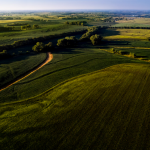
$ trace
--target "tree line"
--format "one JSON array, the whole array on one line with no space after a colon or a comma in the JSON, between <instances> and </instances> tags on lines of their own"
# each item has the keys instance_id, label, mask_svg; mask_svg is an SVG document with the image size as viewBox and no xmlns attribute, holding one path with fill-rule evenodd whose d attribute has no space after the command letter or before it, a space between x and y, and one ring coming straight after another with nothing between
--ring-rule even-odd
<instances>
[{"instance_id":1,"label":"tree line","mask_svg":"<svg viewBox=\"0 0 150 150\"><path fill-rule=\"evenodd\" d=\"M57 46L60 47L66 48L69 47L75 47L79 42L88 41L88 40L92 42L91 43L94 45L97 45L102 43L102 36L101 36L95 33L100 29L97 27L90 27L92 28L88 28L87 32L83 34L79 40L75 38L77 37L73 36L68 37L70 36L68 36L64 38L60 39L57 40ZM54 49L52 42L50 42L47 44L45 44L41 42L37 42L36 45L35 44L32 48L33 51L39 52L50 51ZM86 38L86 40L82 40L84 39Z\"/></svg>"},{"instance_id":2,"label":"tree line","mask_svg":"<svg viewBox=\"0 0 150 150\"><path fill-rule=\"evenodd\" d=\"M70 22L66 21L65 24L74 25L83 25L81 26L87 25L87 22L85 21L76 21Z\"/></svg>"},{"instance_id":3,"label":"tree line","mask_svg":"<svg viewBox=\"0 0 150 150\"><path fill-rule=\"evenodd\" d=\"M86 29L82 30L79 30L74 32L70 32L58 34L51 35L39 37L26 39L27 40L22 40L14 41L14 43L12 44L4 45L0 45L0 52L4 51L2 50L7 50L22 46L27 45L35 44L37 42L41 42L46 40L50 40L54 38L58 38L71 35L74 34L74 35L76 34L85 33Z\"/></svg>"}]
</instances>

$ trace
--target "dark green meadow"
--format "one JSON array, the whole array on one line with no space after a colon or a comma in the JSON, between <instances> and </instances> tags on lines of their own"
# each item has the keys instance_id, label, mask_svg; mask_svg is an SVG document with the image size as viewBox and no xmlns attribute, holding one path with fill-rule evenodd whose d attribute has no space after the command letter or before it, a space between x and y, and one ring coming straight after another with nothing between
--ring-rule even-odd
<instances>
[{"instance_id":1,"label":"dark green meadow","mask_svg":"<svg viewBox=\"0 0 150 150\"><path fill-rule=\"evenodd\" d=\"M46 54L44 53L39 54L35 55L27 54L16 56L15 56L12 58L7 59L3 60L0 61L0 87L4 87L2 86L9 82L15 79L21 75L22 75L31 70L37 66L41 63L46 59Z\"/></svg>"},{"instance_id":2,"label":"dark green meadow","mask_svg":"<svg viewBox=\"0 0 150 150\"><path fill-rule=\"evenodd\" d=\"M144 150L150 148L149 141L150 139L149 132L150 124L149 126L150 100L149 85L150 69L149 64L126 63L112 66L101 70L74 78L60 84L38 97L24 101L10 104L0 104L0 149L7 150L13 149L18 150L24 149L22 150L42 150L67 149L72 150L83 149L120 150Z\"/></svg>"},{"instance_id":3,"label":"dark green meadow","mask_svg":"<svg viewBox=\"0 0 150 150\"><path fill-rule=\"evenodd\" d=\"M118 55L108 53L98 49L98 47L90 46L92 44L85 46L83 43L83 47L68 49L56 49L56 50L52 52L53 56L53 60L48 64L28 77L17 83L8 88L1 92L0 91L0 95L1 103L7 102L11 102L29 98L38 95L59 83L72 77L87 73L101 69L108 67L112 65L123 63L129 63L134 62L141 63L141 61L130 58L127 58L123 56L116 56Z\"/></svg>"}]
</instances>

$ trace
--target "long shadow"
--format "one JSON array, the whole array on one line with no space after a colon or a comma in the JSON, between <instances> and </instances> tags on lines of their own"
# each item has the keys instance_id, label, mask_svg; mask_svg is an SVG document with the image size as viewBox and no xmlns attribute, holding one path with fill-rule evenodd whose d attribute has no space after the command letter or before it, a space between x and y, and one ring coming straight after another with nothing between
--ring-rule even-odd
<instances>
[{"instance_id":1,"label":"long shadow","mask_svg":"<svg viewBox=\"0 0 150 150\"><path fill-rule=\"evenodd\" d=\"M107 29L103 28L99 30L99 34L101 34L103 36L109 36L116 35L120 35L120 32L118 31L115 30L117 29Z\"/></svg>"},{"instance_id":2,"label":"long shadow","mask_svg":"<svg viewBox=\"0 0 150 150\"><path fill-rule=\"evenodd\" d=\"M112 46L116 46L114 45L119 46L124 46L129 44L129 42L127 41L119 41L116 40L112 41L105 41L100 45L102 46L111 47Z\"/></svg>"},{"instance_id":3,"label":"long shadow","mask_svg":"<svg viewBox=\"0 0 150 150\"><path fill-rule=\"evenodd\" d=\"M13 57L1 60L0 59L0 64L7 64L11 63L15 61L19 61L27 59L31 56L33 56L39 53L34 53L34 51L31 55L31 53L29 54L25 54L13 56Z\"/></svg>"}]
</instances>

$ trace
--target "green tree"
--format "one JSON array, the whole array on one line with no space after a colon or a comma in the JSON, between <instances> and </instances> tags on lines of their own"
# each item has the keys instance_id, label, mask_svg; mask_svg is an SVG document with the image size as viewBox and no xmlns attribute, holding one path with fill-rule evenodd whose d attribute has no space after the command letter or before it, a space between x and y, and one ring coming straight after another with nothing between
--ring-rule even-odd
<instances>
[{"instance_id":1,"label":"green tree","mask_svg":"<svg viewBox=\"0 0 150 150\"><path fill-rule=\"evenodd\" d=\"M33 26L34 29L38 29L39 27L39 25L35 24Z\"/></svg>"},{"instance_id":2,"label":"green tree","mask_svg":"<svg viewBox=\"0 0 150 150\"><path fill-rule=\"evenodd\" d=\"M91 41L93 45L96 45L101 43L102 37L100 35L96 34L94 36L93 34L90 38Z\"/></svg>"},{"instance_id":3,"label":"green tree","mask_svg":"<svg viewBox=\"0 0 150 150\"><path fill-rule=\"evenodd\" d=\"M57 42L57 46L64 47L66 44L65 45L66 41L65 43L66 39L58 39Z\"/></svg>"},{"instance_id":4,"label":"green tree","mask_svg":"<svg viewBox=\"0 0 150 150\"><path fill-rule=\"evenodd\" d=\"M57 46L66 47L71 47L76 45L77 43L77 38L76 40L75 36L70 36L72 37L66 37L63 39L59 39L57 42Z\"/></svg>"},{"instance_id":5,"label":"green tree","mask_svg":"<svg viewBox=\"0 0 150 150\"><path fill-rule=\"evenodd\" d=\"M33 51L40 52L44 51L45 46L44 43L40 42L37 42L36 45L35 44L32 48Z\"/></svg>"}]
</instances>

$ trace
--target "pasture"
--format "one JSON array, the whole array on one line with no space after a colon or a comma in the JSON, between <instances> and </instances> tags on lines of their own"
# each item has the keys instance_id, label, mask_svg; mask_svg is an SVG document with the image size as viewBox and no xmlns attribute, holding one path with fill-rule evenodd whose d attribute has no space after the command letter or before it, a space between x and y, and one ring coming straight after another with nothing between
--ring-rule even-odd
<instances>
[{"instance_id":1,"label":"pasture","mask_svg":"<svg viewBox=\"0 0 150 150\"><path fill-rule=\"evenodd\" d=\"M150 96L149 89L150 79L149 81L150 73L150 69L148 64L142 64L128 63L126 64L122 64L116 65L94 72L72 78L56 86L40 96L35 98L10 104L0 104L0 145L1 149L6 150L14 149L19 150L23 147L24 150L30 149L35 150L41 149L45 150L60 149L100 149L104 150L107 149L126 150L128 149L133 150L150 149L149 141L150 139L149 134L149 116Z\"/></svg>"}]
</instances>

